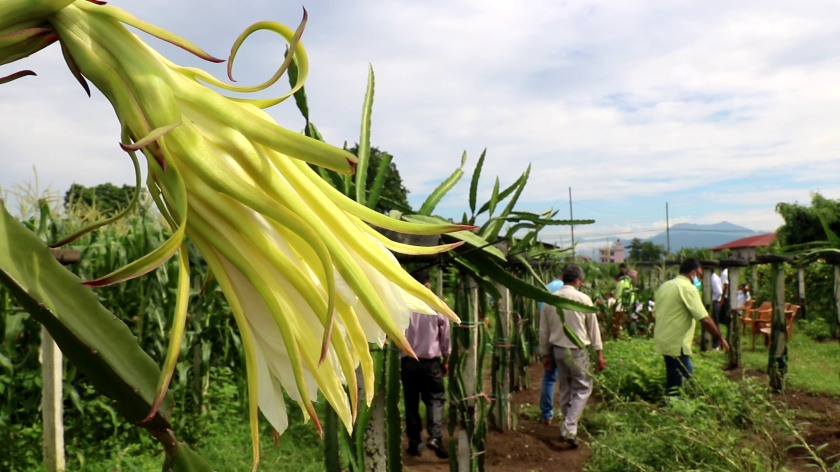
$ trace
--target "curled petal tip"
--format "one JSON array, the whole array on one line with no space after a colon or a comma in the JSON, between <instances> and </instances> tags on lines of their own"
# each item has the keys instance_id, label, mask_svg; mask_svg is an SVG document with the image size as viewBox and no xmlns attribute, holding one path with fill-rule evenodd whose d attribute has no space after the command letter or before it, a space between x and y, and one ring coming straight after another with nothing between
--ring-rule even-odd
<instances>
[{"instance_id":1,"label":"curled petal tip","mask_svg":"<svg viewBox=\"0 0 840 472\"><path fill-rule=\"evenodd\" d=\"M0 77L0 84L7 83L26 76L37 76L36 72L29 70L24 70L9 75L4 77Z\"/></svg>"},{"instance_id":2,"label":"curled petal tip","mask_svg":"<svg viewBox=\"0 0 840 472\"><path fill-rule=\"evenodd\" d=\"M272 431L275 444L275 447L279 447L279 432L275 429L273 427Z\"/></svg>"},{"instance_id":3,"label":"curled petal tip","mask_svg":"<svg viewBox=\"0 0 840 472\"><path fill-rule=\"evenodd\" d=\"M98 5L106 5L107 3L106 1L98 0L86 0L89 2Z\"/></svg>"}]
</instances>

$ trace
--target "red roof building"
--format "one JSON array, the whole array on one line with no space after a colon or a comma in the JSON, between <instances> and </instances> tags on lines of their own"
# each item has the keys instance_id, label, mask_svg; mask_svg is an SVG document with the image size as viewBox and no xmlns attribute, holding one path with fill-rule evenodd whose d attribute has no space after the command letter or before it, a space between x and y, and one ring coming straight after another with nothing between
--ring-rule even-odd
<instances>
[{"instance_id":1,"label":"red roof building","mask_svg":"<svg viewBox=\"0 0 840 472\"><path fill-rule=\"evenodd\" d=\"M769 233L760 235L752 236L740 239L712 248L711 251L721 251L725 249L730 249L730 258L734 259L751 260L755 258L756 252L756 247L765 247L770 245L775 241L776 237L775 233Z\"/></svg>"}]
</instances>

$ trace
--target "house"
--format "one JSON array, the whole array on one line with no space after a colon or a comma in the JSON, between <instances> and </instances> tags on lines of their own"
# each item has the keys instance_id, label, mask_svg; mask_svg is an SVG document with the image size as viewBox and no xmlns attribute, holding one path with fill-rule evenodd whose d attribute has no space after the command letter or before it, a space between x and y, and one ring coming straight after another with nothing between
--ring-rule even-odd
<instances>
[{"instance_id":1,"label":"house","mask_svg":"<svg viewBox=\"0 0 840 472\"><path fill-rule=\"evenodd\" d=\"M607 246L603 248L599 248L599 263L622 263L625 259L623 243L618 239L613 245L608 242Z\"/></svg>"},{"instance_id":2,"label":"house","mask_svg":"<svg viewBox=\"0 0 840 472\"><path fill-rule=\"evenodd\" d=\"M756 247L762 247L769 246L775 241L776 237L775 233L768 233L739 239L710 249L714 252L730 249L730 259L753 260L756 256Z\"/></svg>"}]
</instances>

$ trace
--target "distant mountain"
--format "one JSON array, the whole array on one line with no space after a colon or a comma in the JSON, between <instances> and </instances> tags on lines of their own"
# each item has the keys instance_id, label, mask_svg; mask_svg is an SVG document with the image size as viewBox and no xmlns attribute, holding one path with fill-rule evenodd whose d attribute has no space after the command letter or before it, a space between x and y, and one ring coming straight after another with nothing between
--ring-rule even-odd
<instances>
[{"instance_id":1,"label":"distant mountain","mask_svg":"<svg viewBox=\"0 0 840 472\"><path fill-rule=\"evenodd\" d=\"M709 225L684 223L676 224L670 228L670 244L672 253L678 251L683 247L692 248L711 248L742 238L755 235L759 233L744 227L727 222L723 222ZM666 247L667 236L664 231L647 240Z\"/></svg>"}]
</instances>

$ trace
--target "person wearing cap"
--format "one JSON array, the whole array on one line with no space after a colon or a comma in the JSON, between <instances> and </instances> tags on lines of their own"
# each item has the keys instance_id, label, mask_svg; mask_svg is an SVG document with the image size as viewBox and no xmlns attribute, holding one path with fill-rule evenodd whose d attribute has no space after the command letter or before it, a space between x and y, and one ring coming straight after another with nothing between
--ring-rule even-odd
<instances>
[{"instance_id":1,"label":"person wearing cap","mask_svg":"<svg viewBox=\"0 0 840 472\"><path fill-rule=\"evenodd\" d=\"M551 358L556 362L560 387L560 408L563 415L560 437L573 448L577 447L577 425L587 401L592 392L593 383L590 374L590 356L587 346L597 352L597 370L603 370L606 366L598 322L595 312L588 313L567 309L563 310L566 327L578 337L582 344L582 348L575 344L564 332L564 325L554 306L547 304L542 307L541 312L539 336L540 340L540 349L546 371L551 368ZM594 306L590 297L579 291L584 279L584 273L581 267L575 264L569 264L563 269L562 278L564 286L557 291L555 295L589 306Z\"/></svg>"},{"instance_id":2,"label":"person wearing cap","mask_svg":"<svg viewBox=\"0 0 840 472\"><path fill-rule=\"evenodd\" d=\"M554 361L553 357L549 356L549 366L545 368L542 382L540 398L541 420L544 424L550 424L554 413L554 392L558 371L556 363ZM555 294L564 284L560 279L553 279L547 286L548 292ZM544 302L538 302L538 308L541 313ZM540 327L543 327L541 322Z\"/></svg>"},{"instance_id":3,"label":"person wearing cap","mask_svg":"<svg viewBox=\"0 0 840 472\"><path fill-rule=\"evenodd\" d=\"M662 284L655 294L656 304L654 310L655 325L654 332L655 350L664 357L666 372L666 396L679 396L679 388L693 375L693 366L691 360L693 339L697 320L717 341L727 353L730 348L718 329L703 303L698 289L704 271L697 259L685 259L680 266L680 275Z\"/></svg>"}]
</instances>

